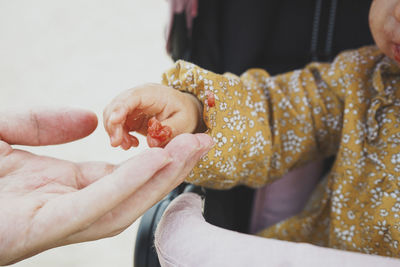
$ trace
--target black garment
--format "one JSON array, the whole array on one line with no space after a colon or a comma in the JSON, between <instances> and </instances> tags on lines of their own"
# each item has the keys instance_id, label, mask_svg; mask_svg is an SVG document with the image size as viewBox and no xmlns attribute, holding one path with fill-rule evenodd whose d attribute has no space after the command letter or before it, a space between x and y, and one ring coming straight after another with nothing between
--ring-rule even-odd
<instances>
[{"instance_id":1,"label":"black garment","mask_svg":"<svg viewBox=\"0 0 400 267\"><path fill-rule=\"evenodd\" d=\"M184 47L180 47L173 57L174 59L183 58L193 62L204 68L220 73L228 71L236 74L240 74L250 68L257 67L266 69L272 74L280 73L299 68L314 60L329 61L341 51L348 49L356 48L373 43L368 24L368 13L371 0L303 0L299 1L285 0L199 0L198 16L194 20L193 31L191 42Z\"/></svg>"},{"instance_id":2,"label":"black garment","mask_svg":"<svg viewBox=\"0 0 400 267\"><path fill-rule=\"evenodd\" d=\"M368 24L368 13L371 0L302 0L298 1L288 0L199 0L198 16L194 21L192 36L188 39L178 32L174 32L173 44L176 48L171 56L175 59L182 58L217 73L231 72L239 75L248 69L256 67L265 69L271 74L281 73L302 67L312 61L330 61L341 51L348 49L356 48L373 43ZM223 191L207 189L205 204L205 214L206 220L215 225L242 232L247 232L250 216L253 192L250 188L238 187L231 190Z\"/></svg>"}]
</instances>

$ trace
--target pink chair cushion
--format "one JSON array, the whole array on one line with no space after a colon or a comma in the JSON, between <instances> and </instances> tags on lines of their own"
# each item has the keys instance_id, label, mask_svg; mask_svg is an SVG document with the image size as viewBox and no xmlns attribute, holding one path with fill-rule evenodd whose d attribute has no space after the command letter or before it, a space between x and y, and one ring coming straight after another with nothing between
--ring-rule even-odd
<instances>
[{"instance_id":1,"label":"pink chair cushion","mask_svg":"<svg viewBox=\"0 0 400 267\"><path fill-rule=\"evenodd\" d=\"M343 251L319 247L302 243L295 243L263 238L239 233L214 226L206 222L202 215L202 199L194 193L185 193L176 198L169 206L162 217L155 234L155 245L161 265L165 267L180 266L200 266L204 267L219 266L266 266L317 267L321 266L328 267L339 266L343 267L358 266L368 267L383 266L400 266L400 260L390 258Z\"/></svg>"},{"instance_id":2,"label":"pink chair cushion","mask_svg":"<svg viewBox=\"0 0 400 267\"><path fill-rule=\"evenodd\" d=\"M303 209L311 194L320 180L324 172L324 165L322 160L318 161L312 162L288 173L271 184L261 188L256 191L254 199L251 222L250 223L250 233L256 233L278 222L299 213Z\"/></svg>"}]
</instances>

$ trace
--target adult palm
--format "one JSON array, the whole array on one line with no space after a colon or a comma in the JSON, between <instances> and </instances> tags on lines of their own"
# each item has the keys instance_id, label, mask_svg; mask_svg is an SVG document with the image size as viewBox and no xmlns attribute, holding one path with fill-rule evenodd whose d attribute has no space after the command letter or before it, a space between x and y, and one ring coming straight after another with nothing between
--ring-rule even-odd
<instances>
[{"instance_id":1,"label":"adult palm","mask_svg":"<svg viewBox=\"0 0 400 267\"><path fill-rule=\"evenodd\" d=\"M43 110L17 113L13 112L0 112L0 177L0 212L2 219L0 223L0 264L10 264L50 248L73 243L87 241L115 235L124 230L144 212L181 182L201 156L210 148L211 140L207 135L182 135L175 139L164 149L152 148L134 157L119 165L97 162L76 163L34 154L25 151L11 148L11 144L32 145L44 145L65 143L88 135L96 128L97 118L93 113L81 110L64 109L64 110Z\"/></svg>"}]
</instances>

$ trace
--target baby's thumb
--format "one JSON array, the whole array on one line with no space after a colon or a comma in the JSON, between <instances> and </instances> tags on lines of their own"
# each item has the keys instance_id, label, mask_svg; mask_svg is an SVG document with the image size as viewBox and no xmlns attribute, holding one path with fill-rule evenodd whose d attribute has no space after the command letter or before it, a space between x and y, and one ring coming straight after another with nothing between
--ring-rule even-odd
<instances>
[{"instance_id":1,"label":"baby's thumb","mask_svg":"<svg viewBox=\"0 0 400 267\"><path fill-rule=\"evenodd\" d=\"M172 116L166 119L161 122L163 126L164 125L170 127L172 133L172 137L176 137L178 135L186 133L194 133L196 129L196 123L195 119L191 118L187 118L190 116L182 116L179 114L174 115L176 116Z\"/></svg>"}]
</instances>

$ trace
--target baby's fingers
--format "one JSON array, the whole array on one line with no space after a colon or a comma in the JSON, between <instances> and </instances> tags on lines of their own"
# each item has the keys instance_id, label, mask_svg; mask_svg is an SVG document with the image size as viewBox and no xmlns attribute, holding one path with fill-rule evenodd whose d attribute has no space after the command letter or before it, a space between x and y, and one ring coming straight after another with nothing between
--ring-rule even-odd
<instances>
[{"instance_id":1,"label":"baby's fingers","mask_svg":"<svg viewBox=\"0 0 400 267\"><path fill-rule=\"evenodd\" d=\"M120 101L115 100L104 110L104 126L110 138L111 145L114 147L120 146L124 143L127 143L122 147L125 149L129 149L123 147L130 143L131 138L127 138L126 135L130 136L129 135L129 130L126 124L128 115L131 111L129 107Z\"/></svg>"},{"instance_id":2,"label":"baby's fingers","mask_svg":"<svg viewBox=\"0 0 400 267\"><path fill-rule=\"evenodd\" d=\"M118 125L114 126L108 130L107 131L110 137L110 140L111 146L116 147L120 146L123 143L124 139L123 135L124 133L122 125Z\"/></svg>"},{"instance_id":3,"label":"baby's fingers","mask_svg":"<svg viewBox=\"0 0 400 267\"><path fill-rule=\"evenodd\" d=\"M124 122L127 114L127 112L126 108L119 106L117 107L115 107L110 113L110 115L108 119L108 123L113 124L120 124Z\"/></svg>"},{"instance_id":4,"label":"baby's fingers","mask_svg":"<svg viewBox=\"0 0 400 267\"><path fill-rule=\"evenodd\" d=\"M174 115L162 121L162 124L171 128L171 139L176 136L185 133L194 133L196 129L196 122L193 117L189 116L183 112L179 112Z\"/></svg>"},{"instance_id":5,"label":"baby's fingers","mask_svg":"<svg viewBox=\"0 0 400 267\"><path fill-rule=\"evenodd\" d=\"M203 126L202 109L203 109L201 104L197 98L190 94L184 93L179 93L181 105L179 109L174 112L172 116L169 116L162 120L162 124L170 127L172 132L172 138L180 134L187 133L200 133L206 131L206 127Z\"/></svg>"},{"instance_id":6,"label":"baby's fingers","mask_svg":"<svg viewBox=\"0 0 400 267\"><path fill-rule=\"evenodd\" d=\"M120 145L122 149L127 150L131 148L132 147L137 147L139 144L139 140L134 136L133 136L126 132L124 132L123 137L122 143Z\"/></svg>"}]
</instances>

